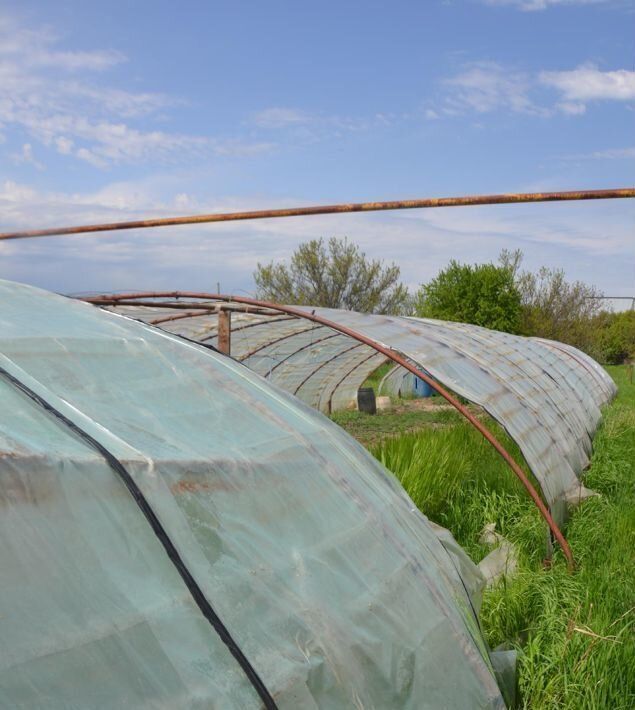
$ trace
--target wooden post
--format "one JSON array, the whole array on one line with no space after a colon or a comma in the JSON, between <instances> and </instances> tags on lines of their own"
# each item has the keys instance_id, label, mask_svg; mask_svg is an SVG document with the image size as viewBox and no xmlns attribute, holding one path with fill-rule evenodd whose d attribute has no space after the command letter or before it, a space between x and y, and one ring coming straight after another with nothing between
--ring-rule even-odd
<instances>
[{"instance_id":1,"label":"wooden post","mask_svg":"<svg viewBox=\"0 0 635 710\"><path fill-rule=\"evenodd\" d=\"M220 309L218 316L218 331L217 348L223 353L227 355L231 355L231 311Z\"/></svg>"}]
</instances>

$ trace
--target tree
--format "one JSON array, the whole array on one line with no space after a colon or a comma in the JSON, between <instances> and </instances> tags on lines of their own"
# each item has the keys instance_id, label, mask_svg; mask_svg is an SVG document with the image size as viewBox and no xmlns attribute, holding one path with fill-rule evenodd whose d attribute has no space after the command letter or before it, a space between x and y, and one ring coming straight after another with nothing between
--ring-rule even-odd
<instances>
[{"instance_id":1,"label":"tree","mask_svg":"<svg viewBox=\"0 0 635 710\"><path fill-rule=\"evenodd\" d=\"M519 270L524 256L520 250L512 252L503 249L499 258L502 267L508 269L520 294L522 310L521 330L523 334L547 338L566 342L583 349L589 348L592 336L590 320L600 312L602 293L593 286L584 283L580 281L568 282L562 269L542 267L536 273Z\"/></svg>"},{"instance_id":2,"label":"tree","mask_svg":"<svg viewBox=\"0 0 635 710\"><path fill-rule=\"evenodd\" d=\"M447 268L443 269L429 284L423 284L417 294L415 306L416 314L421 317L428 317L474 324L498 330L514 333L519 332L521 320L521 301L519 292L515 285L512 270L506 266L499 266L492 264L468 265L452 260Z\"/></svg>"},{"instance_id":3,"label":"tree","mask_svg":"<svg viewBox=\"0 0 635 710\"><path fill-rule=\"evenodd\" d=\"M406 312L409 304L409 296L407 288L399 282L400 270L397 265L384 266L382 261L368 259L358 247L346 239L331 238L326 245L323 239L314 240L301 244L293 254L289 265L271 262L265 265L258 263L254 276L258 298L288 304L309 305L354 310L367 313L400 314Z\"/></svg>"},{"instance_id":4,"label":"tree","mask_svg":"<svg viewBox=\"0 0 635 710\"><path fill-rule=\"evenodd\" d=\"M612 312L602 311L591 320L589 330L591 342L588 352L597 360L606 364L621 364L627 360L635 358L635 311L630 310L616 313Z\"/></svg>"}]
</instances>

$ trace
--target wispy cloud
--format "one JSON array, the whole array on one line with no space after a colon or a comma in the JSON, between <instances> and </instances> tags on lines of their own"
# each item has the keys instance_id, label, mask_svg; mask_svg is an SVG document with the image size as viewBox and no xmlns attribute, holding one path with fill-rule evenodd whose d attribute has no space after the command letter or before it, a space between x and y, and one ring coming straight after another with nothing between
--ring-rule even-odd
<instances>
[{"instance_id":1,"label":"wispy cloud","mask_svg":"<svg viewBox=\"0 0 635 710\"><path fill-rule=\"evenodd\" d=\"M396 117L389 113L378 113L369 117L355 117L314 113L297 108L287 107L270 107L255 113L251 119L251 123L261 130L266 131L282 132L287 141L304 142L313 142L330 138L338 138L350 133L385 127L392 124Z\"/></svg>"},{"instance_id":2,"label":"wispy cloud","mask_svg":"<svg viewBox=\"0 0 635 710\"><path fill-rule=\"evenodd\" d=\"M597 151L592 154L592 157L598 159L626 159L635 158L635 147L629 147L625 148L611 149L601 151Z\"/></svg>"},{"instance_id":3,"label":"wispy cloud","mask_svg":"<svg viewBox=\"0 0 635 710\"><path fill-rule=\"evenodd\" d=\"M253 123L262 128L284 128L290 126L307 125L315 122L316 118L307 112L298 109L285 107L271 107L256 113L253 117Z\"/></svg>"},{"instance_id":4,"label":"wispy cloud","mask_svg":"<svg viewBox=\"0 0 635 710\"><path fill-rule=\"evenodd\" d=\"M591 63L583 64L571 70L557 71L543 71L533 74L521 71L493 62L474 62L466 65L457 75L442 81L446 89L446 95L438 105L426 111L426 118L436 118L440 113L449 116L463 115L470 112L483 113L502 111L548 117L558 113L574 116L584 114L589 103L603 101L635 101L635 71L623 69L603 71ZM555 99L551 93L554 89L560 95Z\"/></svg>"},{"instance_id":5,"label":"wispy cloud","mask_svg":"<svg viewBox=\"0 0 635 710\"><path fill-rule=\"evenodd\" d=\"M524 11L538 11L545 10L551 7L560 6L591 5L604 4L612 1L610 0L485 0L485 4L495 6L512 6Z\"/></svg>"},{"instance_id":6,"label":"wispy cloud","mask_svg":"<svg viewBox=\"0 0 635 710\"><path fill-rule=\"evenodd\" d=\"M513 70L494 62L476 62L469 65L457 75L443 81L449 92L442 110L446 113L472 111L483 113L504 109L510 110L514 112L536 114L542 111L529 99L530 78L526 73Z\"/></svg>"},{"instance_id":7,"label":"wispy cloud","mask_svg":"<svg viewBox=\"0 0 635 710\"><path fill-rule=\"evenodd\" d=\"M566 111L573 106L574 112L582 112L587 103L598 101L635 101L635 71L623 69L611 71L601 71L596 65L588 63L568 71L544 71L539 74L538 79L543 85L554 88L561 92L562 102L558 105Z\"/></svg>"},{"instance_id":8,"label":"wispy cloud","mask_svg":"<svg viewBox=\"0 0 635 710\"><path fill-rule=\"evenodd\" d=\"M154 113L185 103L179 99L158 93L129 91L105 85L93 76L127 60L123 54L114 50L70 51L59 48L60 39L48 29L31 29L22 27L5 14L0 18L0 126L17 128L29 136L28 148L23 150L22 161L41 167L42 163L33 159L33 142L100 168L115 164L147 162L164 163L191 158L195 155L249 155L270 150L273 143L266 141L246 141L147 129Z\"/></svg>"},{"instance_id":9,"label":"wispy cloud","mask_svg":"<svg viewBox=\"0 0 635 710\"><path fill-rule=\"evenodd\" d=\"M29 142L22 145L20 152L12 153L11 157L14 163L19 164L30 164L39 170L43 170L44 166L35 158L32 146Z\"/></svg>"},{"instance_id":10,"label":"wispy cloud","mask_svg":"<svg viewBox=\"0 0 635 710\"><path fill-rule=\"evenodd\" d=\"M127 60L124 54L115 50L75 51L66 51L55 48L61 38L49 28L40 28L34 29L22 27L13 18L5 14L0 17L0 57L18 59L23 67L27 66L70 71L102 71Z\"/></svg>"},{"instance_id":11,"label":"wispy cloud","mask_svg":"<svg viewBox=\"0 0 635 710\"><path fill-rule=\"evenodd\" d=\"M614 148L578 154L564 156L565 160L573 161L582 160L610 160L633 159L635 158L635 146L631 147Z\"/></svg>"}]
</instances>

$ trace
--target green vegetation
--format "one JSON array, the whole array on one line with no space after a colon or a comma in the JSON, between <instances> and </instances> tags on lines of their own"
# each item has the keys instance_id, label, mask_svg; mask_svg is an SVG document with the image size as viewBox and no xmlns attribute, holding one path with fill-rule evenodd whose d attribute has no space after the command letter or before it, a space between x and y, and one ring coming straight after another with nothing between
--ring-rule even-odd
<instances>
[{"instance_id":1,"label":"green vegetation","mask_svg":"<svg viewBox=\"0 0 635 710\"><path fill-rule=\"evenodd\" d=\"M586 352L601 363L620 364L635 356L635 311L613 313L602 309L602 293L594 287L579 281L568 282L562 269L542 267L535 272L521 270L523 255L519 249L513 252L502 250L497 263L466 265L453 261L428 283L422 285L414 300L416 315L474 324L503 331L547 338L568 343Z\"/></svg>"},{"instance_id":2,"label":"green vegetation","mask_svg":"<svg viewBox=\"0 0 635 710\"><path fill-rule=\"evenodd\" d=\"M326 244L323 239L309 241L300 245L293 254L288 265L282 262L265 264L258 263L254 276L258 298L281 303L340 308L369 313L400 314L408 312L410 303L409 291L400 281L400 268L394 264L386 265L380 260L369 260L357 246L346 239L331 238Z\"/></svg>"},{"instance_id":3,"label":"green vegetation","mask_svg":"<svg viewBox=\"0 0 635 710\"><path fill-rule=\"evenodd\" d=\"M428 283L421 286L415 301L416 316L470 323L506 332L519 333L521 323L521 295L514 282L514 274L508 267L491 264L461 264L454 260Z\"/></svg>"},{"instance_id":4,"label":"green vegetation","mask_svg":"<svg viewBox=\"0 0 635 710\"><path fill-rule=\"evenodd\" d=\"M381 381L388 373L395 366L393 362L386 362L379 366L366 380L363 384L363 387L371 387L375 390L375 394L379 394L378 388Z\"/></svg>"},{"instance_id":5,"label":"green vegetation","mask_svg":"<svg viewBox=\"0 0 635 710\"><path fill-rule=\"evenodd\" d=\"M584 349L593 357L599 361L610 364L619 364L629 359L635 359L635 311L630 311L614 313L602 312L593 319L589 331L589 338Z\"/></svg>"},{"instance_id":6,"label":"green vegetation","mask_svg":"<svg viewBox=\"0 0 635 710\"><path fill-rule=\"evenodd\" d=\"M396 474L415 503L428 517L451 530L460 543L477 562L490 550L478 542L480 532L488 522L497 522L497 530L520 546L531 561L539 564L544 555L546 538L540 518L522 486L490 444L470 425L452 410L446 413L446 425L385 439L370 447L371 452L388 468ZM489 426L504 443L517 460L523 460L514 442L494 422L487 422Z\"/></svg>"},{"instance_id":7,"label":"green vegetation","mask_svg":"<svg viewBox=\"0 0 635 710\"><path fill-rule=\"evenodd\" d=\"M597 288L580 281L568 282L563 269L542 267L536 272L520 270L524 254L519 250L512 252L503 249L498 262L511 273L515 285L521 297L521 334L543 337L569 343L577 347L583 347L592 333L589 324L593 317L600 311L602 294Z\"/></svg>"},{"instance_id":8,"label":"green vegetation","mask_svg":"<svg viewBox=\"0 0 635 710\"><path fill-rule=\"evenodd\" d=\"M368 313L413 315L474 324L502 331L559 340L584 350L601 363L620 364L635 356L635 312L613 313L601 310L602 294L594 287L579 281L568 282L562 269L541 267L537 272L521 270L523 255L521 251L502 250L497 263L466 265L453 260L432 279L413 294L400 282L400 266L369 259L355 244L345 239L332 238L307 241L298 247L288 262L258 263L254 276L258 298L274 302L348 309Z\"/></svg>"},{"instance_id":9,"label":"green vegetation","mask_svg":"<svg viewBox=\"0 0 635 710\"><path fill-rule=\"evenodd\" d=\"M355 411L342 411L332 414L331 418L359 441L369 448L373 445L390 437L402 436L406 432L421 432L450 424L457 425L462 419L451 406L443 406L426 409L418 406L421 400L408 400L396 405L393 410L386 412L379 412L373 416Z\"/></svg>"},{"instance_id":10,"label":"green vegetation","mask_svg":"<svg viewBox=\"0 0 635 710\"><path fill-rule=\"evenodd\" d=\"M572 513L566 533L578 565L573 575L568 574L562 554L557 550L551 568L543 565L546 535L545 527L527 495L489 445L477 433L451 413L425 412L437 426L382 440L368 436L365 420L380 419L361 415L339 415L335 418L345 427L374 441L369 449L397 475L417 505L433 520L449 528L476 562L490 550L477 542L484 524L496 522L496 529L518 547L520 560L518 576L485 593L480 621L491 646L507 641L519 651L519 684L522 701L526 708L611 709L635 707L635 385L630 383L627 367L609 368L620 389L617 400L606 409L603 423L595 439L592 462L584 483L602 495L586 501ZM389 436L399 427L400 416L406 429L412 422L412 411L394 414L392 426L381 425ZM493 428L520 461L518 450L498 427Z\"/></svg>"}]
</instances>

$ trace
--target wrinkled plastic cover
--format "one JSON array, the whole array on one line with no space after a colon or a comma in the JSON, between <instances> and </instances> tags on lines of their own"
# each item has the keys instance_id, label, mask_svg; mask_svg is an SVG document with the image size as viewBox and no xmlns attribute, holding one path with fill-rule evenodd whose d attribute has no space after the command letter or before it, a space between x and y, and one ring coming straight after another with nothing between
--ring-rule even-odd
<instances>
[{"instance_id":1,"label":"wrinkled plastic cover","mask_svg":"<svg viewBox=\"0 0 635 710\"><path fill-rule=\"evenodd\" d=\"M304 308L324 318L355 331L402 354L447 387L472 402L480 405L505 428L518 445L538 482L557 522L565 521L567 504L591 493L582 484L579 477L589 463L593 437L601 417L600 407L615 395L615 386L608 374L590 358L571 346L489 330L476 326L438 320L364 314L334 309ZM282 316L232 315L231 354L259 373L325 413L351 406L363 381L385 359L370 348L321 324ZM216 344L217 317L212 315L166 322L160 327L198 341ZM162 311L158 308L121 308L132 316L147 320L171 313L167 308Z\"/></svg>"},{"instance_id":2,"label":"wrinkled plastic cover","mask_svg":"<svg viewBox=\"0 0 635 710\"><path fill-rule=\"evenodd\" d=\"M472 607L477 604L478 572L445 530L439 536L392 476L359 445L326 418L228 358L126 318L21 285L0 281L0 366L93 437L123 463L154 510L202 590L281 708L483 708L504 706ZM200 612L127 489L96 451L12 384L0 376L0 639L0 706L15 708L257 708L262 705L239 666Z\"/></svg>"}]
</instances>

